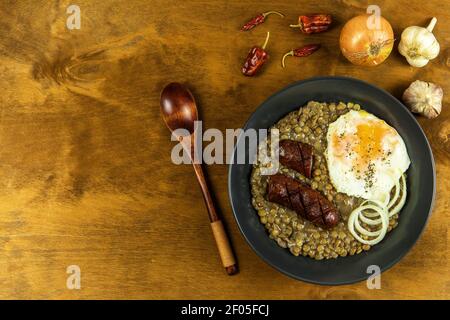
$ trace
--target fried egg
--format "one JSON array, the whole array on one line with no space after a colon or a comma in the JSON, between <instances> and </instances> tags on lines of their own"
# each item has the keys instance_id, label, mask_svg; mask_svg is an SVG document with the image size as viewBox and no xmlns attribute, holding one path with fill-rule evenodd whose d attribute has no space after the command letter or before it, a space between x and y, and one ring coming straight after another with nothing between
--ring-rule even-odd
<instances>
[{"instance_id":1,"label":"fried egg","mask_svg":"<svg viewBox=\"0 0 450 320\"><path fill-rule=\"evenodd\" d=\"M330 124L327 133L327 148L325 153L331 181L337 191L349 195L369 200L386 201L392 188L409 166L410 161L405 144L402 138L394 128L390 126L384 121L365 111L352 111L340 116L335 122Z\"/></svg>"}]
</instances>

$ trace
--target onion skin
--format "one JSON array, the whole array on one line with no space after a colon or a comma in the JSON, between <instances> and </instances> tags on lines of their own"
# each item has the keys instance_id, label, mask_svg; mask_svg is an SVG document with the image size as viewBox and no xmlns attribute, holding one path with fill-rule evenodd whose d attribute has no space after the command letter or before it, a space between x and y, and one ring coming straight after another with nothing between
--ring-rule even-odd
<instances>
[{"instance_id":1,"label":"onion skin","mask_svg":"<svg viewBox=\"0 0 450 320\"><path fill-rule=\"evenodd\" d=\"M390 54L393 48L394 42L394 35L393 30L390 24L387 20L380 16L380 29L368 29L367 22L370 16L371 15L361 15L353 18L348 21L341 30L340 39L340 47L343 54L352 64L363 66L375 66L381 64Z\"/></svg>"}]
</instances>

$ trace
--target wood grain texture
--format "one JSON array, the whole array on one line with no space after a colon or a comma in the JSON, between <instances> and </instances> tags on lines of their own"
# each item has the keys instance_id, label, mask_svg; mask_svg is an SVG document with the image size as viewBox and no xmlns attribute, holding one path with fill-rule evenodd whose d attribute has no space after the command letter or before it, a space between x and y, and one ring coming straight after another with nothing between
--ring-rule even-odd
<instances>
[{"instance_id":1,"label":"wood grain texture","mask_svg":"<svg viewBox=\"0 0 450 320\"><path fill-rule=\"evenodd\" d=\"M138 298L263 298L267 299L390 298L450 298L449 242L450 182L450 85L449 81L450 55L450 2L434 0L370 1L381 6L383 16L391 22L397 39L404 28L411 25L425 25L433 15L438 19L435 33L441 44L441 54L424 68L411 68L395 50L384 64L372 69L353 66L343 58L338 48L339 31L347 19L365 11L369 1L293 1L199 0L175 1L165 0L89 1L5 0L0 5L0 298ZM316 286L295 281L275 271L256 256L240 234L232 216L227 193L227 165L207 166L209 178L232 240L241 271L236 277L228 277L221 266L202 198L191 165L172 165L169 157L173 144L159 113L159 94L164 85L172 81L180 81L188 85L196 97L205 126L221 129L241 127L248 117L267 96L294 81L318 75L347 75L371 82L399 97L412 80L418 79L436 82L444 88L443 113L435 120L419 119L433 148L437 172L437 195L434 212L422 237L406 258L382 275L382 290L368 290L365 283L336 287ZM249 79L240 75L240 67L250 47L261 42L269 29L272 35L268 48L272 58L259 77ZM299 13L327 12L337 18L329 32L308 37L286 27L296 21ZM322 42L323 48L307 59L292 59L284 71L278 59L291 48L314 42ZM238 32L239 27L255 13L278 9L286 14L286 18L272 17L263 25L248 33ZM81 30L69 30L65 27L67 6L74 3L81 7ZM81 290L68 290L66 268L73 264L79 265L82 273Z\"/></svg>"}]
</instances>

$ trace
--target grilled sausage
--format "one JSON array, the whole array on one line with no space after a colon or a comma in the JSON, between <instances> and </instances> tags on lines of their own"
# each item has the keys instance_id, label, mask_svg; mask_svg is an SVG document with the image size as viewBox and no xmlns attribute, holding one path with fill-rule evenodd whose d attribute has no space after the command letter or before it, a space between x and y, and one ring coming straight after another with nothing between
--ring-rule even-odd
<instances>
[{"instance_id":1,"label":"grilled sausage","mask_svg":"<svg viewBox=\"0 0 450 320\"><path fill-rule=\"evenodd\" d=\"M313 157L313 148L308 144L296 141L290 140L280 140L280 146L279 159L281 164L298 172L310 179L312 175Z\"/></svg>"},{"instance_id":2,"label":"grilled sausage","mask_svg":"<svg viewBox=\"0 0 450 320\"><path fill-rule=\"evenodd\" d=\"M339 221L339 215L337 210L332 203L319 192L310 188L310 187L288 176L281 174L277 174L269 177L267 191L267 195L268 201L277 203L295 211L302 217L323 228L333 228Z\"/></svg>"}]
</instances>

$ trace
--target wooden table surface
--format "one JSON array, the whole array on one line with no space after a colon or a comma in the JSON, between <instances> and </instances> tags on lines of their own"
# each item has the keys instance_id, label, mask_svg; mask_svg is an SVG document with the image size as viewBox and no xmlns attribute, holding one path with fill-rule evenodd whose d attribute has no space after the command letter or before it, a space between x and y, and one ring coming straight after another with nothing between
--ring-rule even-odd
<instances>
[{"instance_id":1,"label":"wooden table surface","mask_svg":"<svg viewBox=\"0 0 450 320\"><path fill-rule=\"evenodd\" d=\"M0 298L119 298L248 298L252 299L395 298L450 298L449 246L450 176L450 85L449 81L450 55L450 2L434 0L370 1L305 1L187 0L67 1L28 0L0 2ZM172 165L170 155L173 144L159 114L159 93L167 82L180 81L188 85L196 96L205 128L240 128L249 116L269 95L294 81L319 75L344 75L362 79L379 86L399 97L411 81L418 79L436 82L444 88L445 96L442 115L433 120L418 118L433 148L437 173L437 194L434 212L424 234L406 257L382 276L382 290L368 290L365 283L335 287L311 285L288 278L266 264L251 250L238 230L228 201L226 164L208 166L207 171L239 261L240 273L233 277L227 276L220 265L203 201L191 165ZM411 25L425 25L433 15L439 20L434 32L441 44L441 55L423 68L411 68L396 49L385 63L375 68L356 67L347 62L340 53L338 45L339 32L346 20L364 12L369 2L381 6L382 15L392 23L397 40L404 28ZM262 43L269 29L272 36L268 48L272 57L261 76L249 79L240 74L240 66L251 45ZM324 34L306 36L286 26L296 21L298 13L330 12L337 20L332 29ZM322 42L323 49L306 59L290 59L285 70L280 67L279 57L290 48L313 42ZM263 25L248 33L238 32L240 25L255 14L266 10L279 10L287 14L285 19L273 16ZM81 30L66 29L67 8L71 3L81 7ZM81 270L81 290L69 290L66 286L68 265L78 265Z\"/></svg>"}]
</instances>

